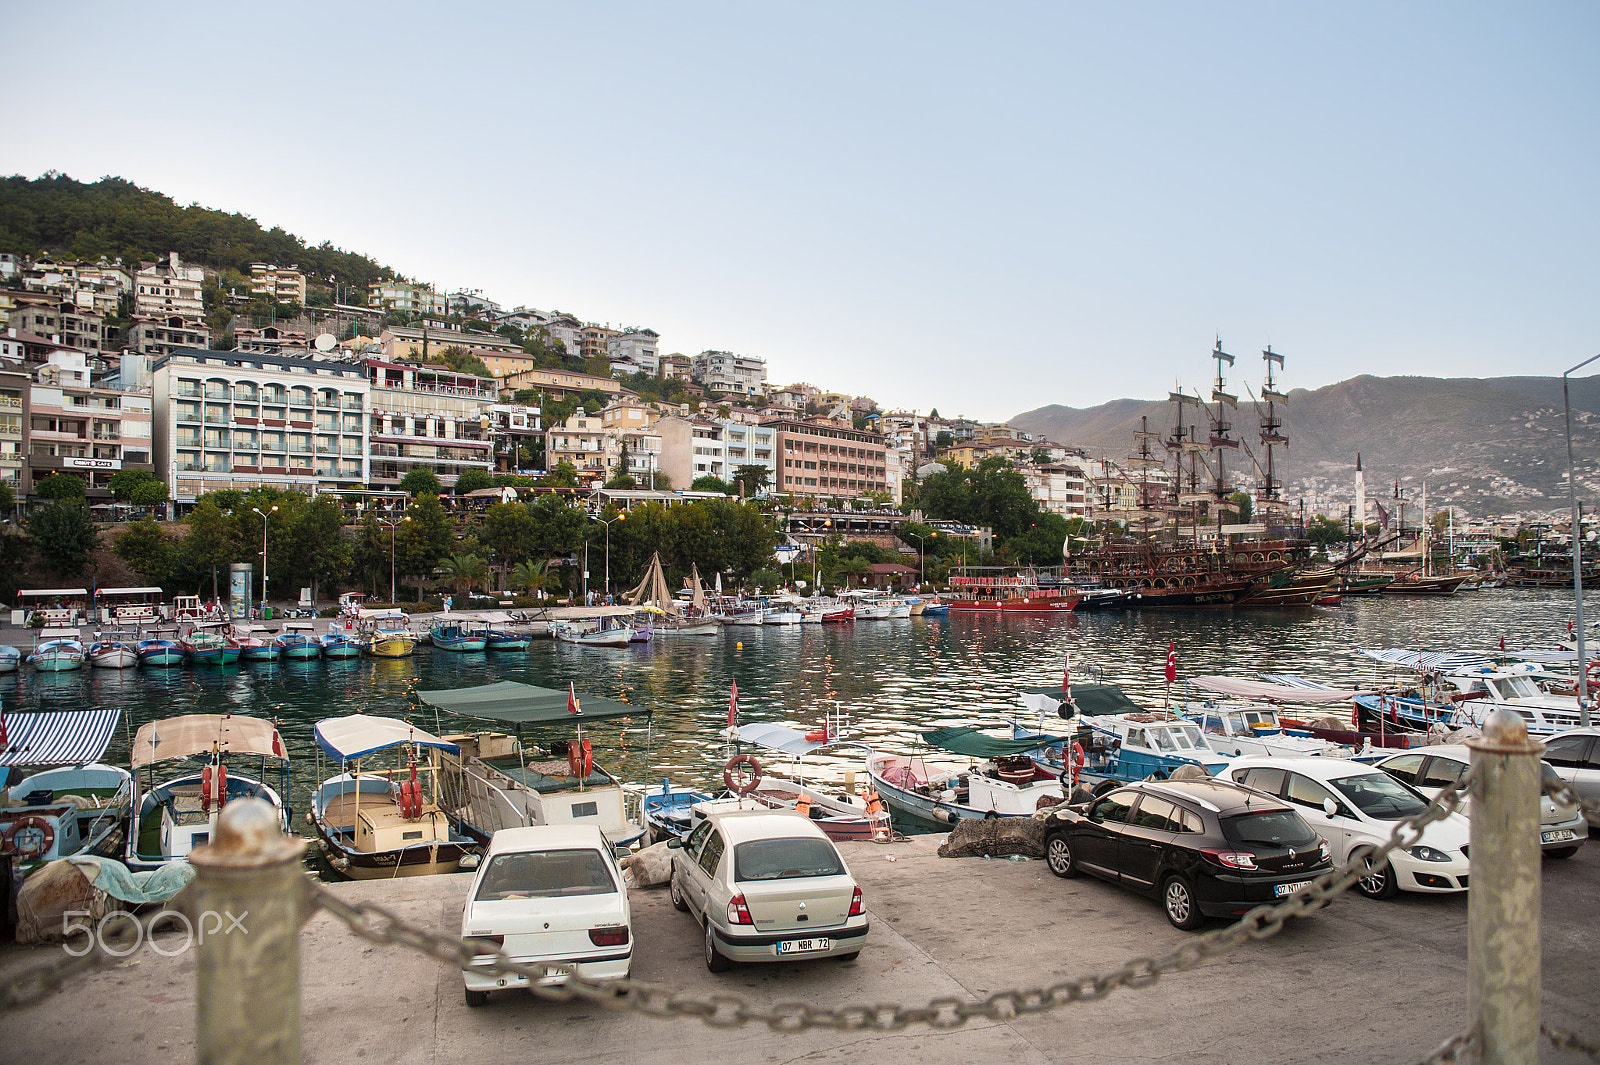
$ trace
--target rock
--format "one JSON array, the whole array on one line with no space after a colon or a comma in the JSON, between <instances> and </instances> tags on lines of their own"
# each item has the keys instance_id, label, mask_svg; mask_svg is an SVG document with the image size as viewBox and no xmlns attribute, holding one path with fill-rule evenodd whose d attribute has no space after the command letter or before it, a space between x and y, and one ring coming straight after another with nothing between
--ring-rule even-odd
<instances>
[{"instance_id":1,"label":"rock","mask_svg":"<svg viewBox=\"0 0 1600 1065\"><path fill-rule=\"evenodd\" d=\"M1202 766L1191 764L1185 764L1177 767L1169 774L1169 779L1177 781L1209 778L1211 774Z\"/></svg>"},{"instance_id":2,"label":"rock","mask_svg":"<svg viewBox=\"0 0 1600 1065\"><path fill-rule=\"evenodd\" d=\"M958 822L938 851L939 856L949 858L1019 855L1036 858L1044 857L1045 811L1029 817L1005 817L989 819L968 819Z\"/></svg>"},{"instance_id":3,"label":"rock","mask_svg":"<svg viewBox=\"0 0 1600 1065\"><path fill-rule=\"evenodd\" d=\"M94 888L90 880L68 860L57 860L47 864L25 880L18 895L16 941L25 944L59 942L64 939L64 915L69 911L79 911L71 922L77 925L95 923L112 909L119 908L119 904L105 893Z\"/></svg>"},{"instance_id":4,"label":"rock","mask_svg":"<svg viewBox=\"0 0 1600 1065\"><path fill-rule=\"evenodd\" d=\"M625 873L629 887L654 888L666 886L670 880L671 870L671 852L666 843L662 842L645 848L622 859L619 864Z\"/></svg>"}]
</instances>

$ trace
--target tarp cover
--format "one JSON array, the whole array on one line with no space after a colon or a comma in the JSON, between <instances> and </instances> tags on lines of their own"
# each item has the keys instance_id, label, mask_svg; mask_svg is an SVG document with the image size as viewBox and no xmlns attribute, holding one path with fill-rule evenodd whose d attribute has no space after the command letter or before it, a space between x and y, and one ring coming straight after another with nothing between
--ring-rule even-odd
<instances>
[{"instance_id":1,"label":"tarp cover","mask_svg":"<svg viewBox=\"0 0 1600 1065\"><path fill-rule=\"evenodd\" d=\"M1327 688L1322 689L1221 676L1198 676L1191 679L1192 685L1233 697L1273 702L1286 701L1305 703L1336 703L1346 701L1357 696L1375 694L1370 691L1350 691Z\"/></svg>"},{"instance_id":2,"label":"tarp cover","mask_svg":"<svg viewBox=\"0 0 1600 1065\"><path fill-rule=\"evenodd\" d=\"M1381 662L1427 671L1451 672L1460 669L1473 669L1492 664L1491 660L1483 655L1474 653L1427 652L1402 648L1361 649L1360 653Z\"/></svg>"},{"instance_id":3,"label":"tarp cover","mask_svg":"<svg viewBox=\"0 0 1600 1065\"><path fill-rule=\"evenodd\" d=\"M111 858L80 856L65 859L81 871L94 887L124 902L134 904L149 904L167 902L193 879L197 869L187 861L166 863L156 869L134 872L121 862Z\"/></svg>"},{"instance_id":4,"label":"tarp cover","mask_svg":"<svg viewBox=\"0 0 1600 1065\"><path fill-rule=\"evenodd\" d=\"M420 699L434 707L463 716L487 718L514 724L546 724L570 720L605 720L631 715L647 715L651 712L645 707L578 693L579 714L568 713L568 690L547 688L509 681L466 688L417 692Z\"/></svg>"},{"instance_id":5,"label":"tarp cover","mask_svg":"<svg viewBox=\"0 0 1600 1065\"><path fill-rule=\"evenodd\" d=\"M94 762L104 754L120 718L120 709L112 707L77 711L15 713L3 715L5 743L0 746L0 765L61 765Z\"/></svg>"},{"instance_id":6,"label":"tarp cover","mask_svg":"<svg viewBox=\"0 0 1600 1065\"><path fill-rule=\"evenodd\" d=\"M806 754L837 741L808 741L804 732L786 726L764 723L740 724L738 731L738 737L740 741L783 753L798 756Z\"/></svg>"},{"instance_id":7,"label":"tarp cover","mask_svg":"<svg viewBox=\"0 0 1600 1065\"><path fill-rule=\"evenodd\" d=\"M332 757L341 760L354 760L383 749L410 742L458 753L459 747L399 719L367 715L351 715L345 717L326 719L315 724L315 732L318 745Z\"/></svg>"},{"instance_id":8,"label":"tarp cover","mask_svg":"<svg viewBox=\"0 0 1600 1065\"><path fill-rule=\"evenodd\" d=\"M1063 736L1039 735L1024 739L1012 739L999 737L968 727L947 727L920 733L929 745L955 753L977 758L995 758L1018 755L1037 748L1065 742Z\"/></svg>"},{"instance_id":9,"label":"tarp cover","mask_svg":"<svg viewBox=\"0 0 1600 1065\"><path fill-rule=\"evenodd\" d=\"M1071 694L1080 714L1104 716L1143 712L1148 709L1132 701L1119 686L1107 684L1082 684L1074 683L1071 687ZM1030 689L1028 693L1050 696L1058 700L1062 699L1062 691L1059 685L1044 688Z\"/></svg>"},{"instance_id":10,"label":"tarp cover","mask_svg":"<svg viewBox=\"0 0 1600 1065\"><path fill-rule=\"evenodd\" d=\"M1506 656L1525 662L1554 664L1559 663L1572 663L1577 661L1577 652L1573 650L1538 650L1526 649L1521 651L1511 652L1505 652ZM1591 661L1595 658L1592 653L1588 656Z\"/></svg>"},{"instance_id":11,"label":"tarp cover","mask_svg":"<svg viewBox=\"0 0 1600 1065\"><path fill-rule=\"evenodd\" d=\"M202 714L183 716L146 723L137 732L131 754L132 767L137 768L164 760L182 758L210 752L215 742L224 754L252 754L286 760L285 748L274 724L266 720L244 716Z\"/></svg>"}]
</instances>

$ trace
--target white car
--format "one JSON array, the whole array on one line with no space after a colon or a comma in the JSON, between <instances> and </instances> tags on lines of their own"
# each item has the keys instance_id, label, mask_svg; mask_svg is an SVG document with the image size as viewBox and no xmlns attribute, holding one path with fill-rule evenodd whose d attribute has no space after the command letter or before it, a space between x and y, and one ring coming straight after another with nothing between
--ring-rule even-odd
<instances>
[{"instance_id":1,"label":"white car","mask_svg":"<svg viewBox=\"0 0 1600 1065\"><path fill-rule=\"evenodd\" d=\"M1329 842L1336 865L1386 843L1398 821L1421 813L1431 801L1377 767L1347 760L1322 757L1246 757L1233 761L1224 776L1297 805L1310 825ZM1371 898L1390 898L1400 890L1436 893L1466 891L1469 883L1469 821L1457 812L1442 821L1428 824L1416 845L1392 853L1386 862L1356 883L1357 890Z\"/></svg>"},{"instance_id":2,"label":"white car","mask_svg":"<svg viewBox=\"0 0 1600 1065\"><path fill-rule=\"evenodd\" d=\"M625 882L611 845L595 825L549 825L499 830L494 834L470 890L462 915L461 936L495 943L515 962L559 967L538 981L542 986L566 983L572 970L588 982L627 979L631 970L632 948L630 906ZM527 976L494 973L482 964L464 968L465 1000L470 1008L485 1005L489 991L530 986Z\"/></svg>"},{"instance_id":3,"label":"white car","mask_svg":"<svg viewBox=\"0 0 1600 1065\"><path fill-rule=\"evenodd\" d=\"M1471 749L1463 744L1441 744L1395 754L1374 764L1430 799L1462 777L1470 769ZM1540 842L1543 853L1552 858L1568 858L1575 854L1588 837L1588 826L1582 814L1574 805L1556 803L1550 795L1540 795ZM1555 775L1555 771L1547 762L1541 767L1546 775ZM1464 808L1470 817L1470 797Z\"/></svg>"},{"instance_id":4,"label":"white car","mask_svg":"<svg viewBox=\"0 0 1600 1065\"><path fill-rule=\"evenodd\" d=\"M1553 766L1558 776L1574 786L1582 799L1588 802L1600 802L1600 727L1585 727L1557 733L1549 738L1544 760ZM1590 825L1600 826L1600 814L1592 814L1587 817Z\"/></svg>"},{"instance_id":5,"label":"white car","mask_svg":"<svg viewBox=\"0 0 1600 1065\"><path fill-rule=\"evenodd\" d=\"M675 908L692 913L704 927L706 965L713 972L725 971L733 961L756 962L832 957L847 961L857 957L870 930L862 895L832 841L812 821L795 813L761 810L710 811L684 842L667 840L672 852L670 895Z\"/></svg>"}]
</instances>

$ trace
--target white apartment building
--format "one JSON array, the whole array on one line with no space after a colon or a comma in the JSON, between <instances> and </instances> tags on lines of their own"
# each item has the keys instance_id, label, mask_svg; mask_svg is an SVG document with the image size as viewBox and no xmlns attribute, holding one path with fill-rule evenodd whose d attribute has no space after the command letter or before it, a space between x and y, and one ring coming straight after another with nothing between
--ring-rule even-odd
<instances>
[{"instance_id":1,"label":"white apartment building","mask_svg":"<svg viewBox=\"0 0 1600 1065\"><path fill-rule=\"evenodd\" d=\"M757 357L737 355L723 351L707 350L691 359L691 379L709 392L746 396L766 394L766 360Z\"/></svg>"},{"instance_id":2,"label":"white apartment building","mask_svg":"<svg viewBox=\"0 0 1600 1065\"><path fill-rule=\"evenodd\" d=\"M723 447L729 479L736 474L741 466L756 465L765 467L768 473L766 491L770 492L777 484L777 430L766 426L728 419L715 419L723 429Z\"/></svg>"},{"instance_id":3,"label":"white apartment building","mask_svg":"<svg viewBox=\"0 0 1600 1065\"><path fill-rule=\"evenodd\" d=\"M369 284L368 305L388 311L395 311L443 316L447 314L447 302L444 296L433 291L431 287L395 281L380 281Z\"/></svg>"},{"instance_id":4,"label":"white apartment building","mask_svg":"<svg viewBox=\"0 0 1600 1065\"><path fill-rule=\"evenodd\" d=\"M250 275L250 289L253 295L272 297L282 303L306 304L307 284L305 275L295 266L283 268L271 264L251 263L249 267Z\"/></svg>"},{"instance_id":5,"label":"white apartment building","mask_svg":"<svg viewBox=\"0 0 1600 1065\"><path fill-rule=\"evenodd\" d=\"M254 353L181 349L156 359L152 371L155 473L169 485L175 503L192 503L200 494L226 488L245 490L260 484L312 494L320 490L365 487L367 480L367 413L370 388L363 365Z\"/></svg>"},{"instance_id":6,"label":"white apartment building","mask_svg":"<svg viewBox=\"0 0 1600 1065\"><path fill-rule=\"evenodd\" d=\"M424 467L433 471L445 487L453 486L457 477L468 469L493 470L494 464L490 409L499 401L495 381L429 364L397 363L382 359L366 359L364 364L370 387L370 481L374 487L394 487L413 468Z\"/></svg>"},{"instance_id":7,"label":"white apartment building","mask_svg":"<svg viewBox=\"0 0 1600 1065\"><path fill-rule=\"evenodd\" d=\"M521 460L521 449L531 446L534 440L543 436L540 422L541 410L538 406L497 403L487 407L488 428L497 469L514 471L529 465Z\"/></svg>"},{"instance_id":8,"label":"white apartment building","mask_svg":"<svg viewBox=\"0 0 1600 1065\"><path fill-rule=\"evenodd\" d=\"M205 274L202 267L182 265L178 252L170 252L166 262L142 264L134 276L134 315L164 318L175 316L191 319L203 319L205 315L202 292Z\"/></svg>"},{"instance_id":9,"label":"white apartment building","mask_svg":"<svg viewBox=\"0 0 1600 1065\"><path fill-rule=\"evenodd\" d=\"M607 338L607 354L611 361L613 376L622 376L629 373L644 372L654 376L660 373L660 334L648 329L630 329L618 333Z\"/></svg>"},{"instance_id":10,"label":"white apartment building","mask_svg":"<svg viewBox=\"0 0 1600 1065\"><path fill-rule=\"evenodd\" d=\"M458 312L468 317L497 318L503 313L501 305L484 297L481 290L467 290L463 289L447 296L447 306L450 312Z\"/></svg>"},{"instance_id":11,"label":"white apartment building","mask_svg":"<svg viewBox=\"0 0 1600 1065\"><path fill-rule=\"evenodd\" d=\"M581 477L590 480L607 480L606 447L606 431L602 418L587 414L580 409L565 421L548 429L545 435L546 467L552 471L562 460L571 463Z\"/></svg>"},{"instance_id":12,"label":"white apartment building","mask_svg":"<svg viewBox=\"0 0 1600 1065\"><path fill-rule=\"evenodd\" d=\"M1043 510L1069 518L1089 518L1091 502L1088 481L1081 466L1062 463L1051 463L1040 465L1029 463L1017 467L1033 498Z\"/></svg>"},{"instance_id":13,"label":"white apartment building","mask_svg":"<svg viewBox=\"0 0 1600 1065\"><path fill-rule=\"evenodd\" d=\"M85 352L58 349L50 354L47 362L35 369L27 403L28 421L28 474L24 483L27 492L38 479L63 471L83 476L90 496L107 497L109 477L125 468L152 469L151 440L151 395L147 392L128 392L94 385Z\"/></svg>"}]
</instances>

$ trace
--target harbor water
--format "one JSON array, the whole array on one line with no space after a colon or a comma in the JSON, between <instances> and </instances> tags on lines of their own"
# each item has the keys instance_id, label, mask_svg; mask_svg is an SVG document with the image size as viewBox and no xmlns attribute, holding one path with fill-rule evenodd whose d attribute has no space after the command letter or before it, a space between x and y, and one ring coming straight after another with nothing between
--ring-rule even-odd
<instances>
[{"instance_id":1,"label":"harbor water","mask_svg":"<svg viewBox=\"0 0 1600 1065\"><path fill-rule=\"evenodd\" d=\"M313 726L321 718L360 713L403 717L430 731L452 733L473 725L421 704L414 692L510 680L636 703L654 714L591 728L597 761L623 780L709 785L720 780L730 685L737 680L741 719L819 728L835 708L847 714L853 739L882 749L917 750L916 731L955 723L1002 728L1017 709L1015 690L1059 683L1069 656L1075 681L1102 680L1125 686L1136 700L1159 708L1165 695L1164 668L1169 642L1176 644L1180 698L1184 678L1201 674L1296 673L1343 687L1391 676L1355 649L1386 646L1470 650L1554 646L1573 615L1570 591L1497 589L1440 599L1350 598L1338 607L1179 613L1139 612L1008 617L956 615L824 626L740 627L711 638L662 638L626 649L596 649L538 640L528 652L448 652L420 646L412 659L369 659L41 673L27 666L0 678L0 696L8 712L116 705L124 711L124 724L106 759L127 766L129 738L146 721L188 713L236 713L277 719L292 760L291 802L299 817L318 778ZM835 780L860 767L859 752L808 759L808 772ZM578 725L574 722L524 734L538 743L568 737ZM1600 620L1600 598L1586 598L1586 617Z\"/></svg>"}]
</instances>

